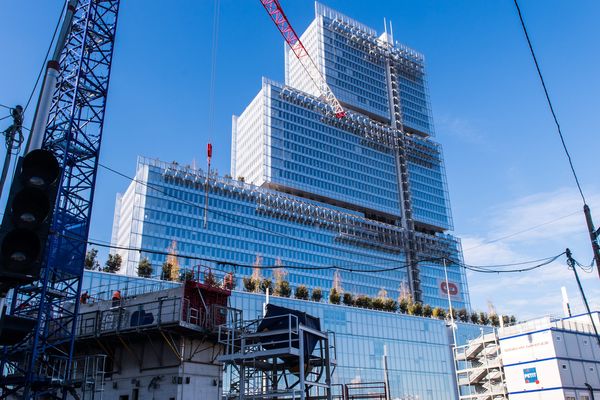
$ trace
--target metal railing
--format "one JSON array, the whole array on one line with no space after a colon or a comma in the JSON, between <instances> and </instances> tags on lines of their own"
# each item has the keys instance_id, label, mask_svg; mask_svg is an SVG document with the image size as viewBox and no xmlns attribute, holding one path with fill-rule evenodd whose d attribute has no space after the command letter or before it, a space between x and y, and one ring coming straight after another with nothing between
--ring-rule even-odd
<instances>
[{"instance_id":1,"label":"metal railing","mask_svg":"<svg viewBox=\"0 0 600 400\"><path fill-rule=\"evenodd\" d=\"M177 297L169 297L141 303L127 304L126 300L113 303L113 307L106 309L100 309L80 314L77 323L77 335L81 337L123 332L167 325L180 325L193 329L216 331L218 327L231 321L241 321L241 311L239 310L215 304L210 304L208 309L191 307L188 299Z\"/></svg>"},{"instance_id":2,"label":"metal railing","mask_svg":"<svg viewBox=\"0 0 600 400\"><path fill-rule=\"evenodd\" d=\"M43 363L40 367L39 374L48 378L53 384L60 385L66 384L75 388L79 388L82 400L88 400L101 399L105 381L105 367L106 355L99 354L87 355L74 358L71 363L70 374L68 374L67 368L69 364L67 357L59 356L50 356L47 362Z\"/></svg>"},{"instance_id":3,"label":"metal railing","mask_svg":"<svg viewBox=\"0 0 600 400\"><path fill-rule=\"evenodd\" d=\"M567 319L555 319L551 317L545 317L518 324L513 326L502 328L498 332L504 337L550 328L554 328L568 331L593 334L594 332L593 325L588 321L583 322L579 321L579 322Z\"/></svg>"},{"instance_id":4,"label":"metal railing","mask_svg":"<svg viewBox=\"0 0 600 400\"><path fill-rule=\"evenodd\" d=\"M167 324L178 324L182 321L200 327L195 317L199 310L188 307L186 308L187 312L184 311L183 303L187 303L187 300L179 298L166 298L154 301L129 305L124 305L118 304L114 307L80 314L78 321L77 332L78 336L96 336L102 334L132 330L145 329L152 326L159 326Z\"/></svg>"},{"instance_id":5,"label":"metal railing","mask_svg":"<svg viewBox=\"0 0 600 400\"><path fill-rule=\"evenodd\" d=\"M242 355L252 353L263 350L263 345L267 345L272 348L282 348L289 349L299 347L299 328L298 317L291 314L284 316L276 316L264 318L259 320L245 321L240 321L234 324L224 324L218 326L218 343L224 346L225 350L224 354L229 355L238 354ZM258 327L264 321L281 321L285 318L287 323L282 329L259 332Z\"/></svg>"}]
</instances>

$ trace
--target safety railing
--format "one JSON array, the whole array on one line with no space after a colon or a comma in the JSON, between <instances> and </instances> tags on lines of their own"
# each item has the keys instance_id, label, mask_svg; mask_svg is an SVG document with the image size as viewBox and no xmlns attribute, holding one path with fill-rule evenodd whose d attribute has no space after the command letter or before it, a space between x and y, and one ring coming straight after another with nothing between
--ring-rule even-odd
<instances>
[{"instance_id":1,"label":"safety railing","mask_svg":"<svg viewBox=\"0 0 600 400\"><path fill-rule=\"evenodd\" d=\"M229 323L218 326L218 343L224 346L224 355L231 357L242 357L247 354L253 354L265 350L276 350L298 348L300 343L298 317L289 313L288 315L275 316L249 321L232 321ZM259 331L259 325L262 323L266 325L272 322L277 323L279 329Z\"/></svg>"},{"instance_id":2,"label":"safety railing","mask_svg":"<svg viewBox=\"0 0 600 400\"><path fill-rule=\"evenodd\" d=\"M200 327L194 316L198 314L198 310L188 307L184 313L182 304L188 302L184 299L178 298L167 298L149 302L126 305L117 304L112 308L79 314L77 331L79 336L88 336L125 331L129 330L144 329L153 326L159 326L169 324L178 324L183 321Z\"/></svg>"},{"instance_id":3,"label":"safety railing","mask_svg":"<svg viewBox=\"0 0 600 400\"><path fill-rule=\"evenodd\" d=\"M206 330L216 332L218 327L231 321L238 323L241 319L241 310L215 304L210 304L208 309L191 307L188 299L176 297L158 299L153 301L129 304L125 301L115 301L110 308L81 313L77 321L77 333L80 337L134 330L145 329L156 326L173 325L179 325L194 329Z\"/></svg>"}]
</instances>

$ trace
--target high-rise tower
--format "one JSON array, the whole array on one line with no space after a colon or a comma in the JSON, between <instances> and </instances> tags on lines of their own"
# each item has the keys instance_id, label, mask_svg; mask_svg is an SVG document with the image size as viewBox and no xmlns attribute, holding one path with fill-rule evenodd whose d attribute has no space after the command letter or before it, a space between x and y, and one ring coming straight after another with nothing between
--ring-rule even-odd
<instances>
[{"instance_id":1,"label":"high-rise tower","mask_svg":"<svg viewBox=\"0 0 600 400\"><path fill-rule=\"evenodd\" d=\"M139 260L145 257L153 264L155 276L159 276L164 259L163 254L176 242L179 254L198 256L215 261L217 267L236 265L237 277L252 275L254 264L287 266L287 279L293 288L304 284L310 289L339 287L354 295L385 296L395 299L410 292L414 299L433 306L448 307L448 291L456 308L470 307L465 272L458 265L462 261L460 241L445 232L452 228L441 148L432 138L433 132L421 55L393 41L390 35L377 36L373 30L317 3L316 17L304 34L303 39L335 94L344 104L347 114L341 120L327 111L331 109L316 96L299 66L288 55L286 65L286 86L263 78L261 89L240 116L233 118L232 137L231 177L222 177L183 165L139 158L136 179L117 201L112 241L124 248L138 248L151 251L120 250L124 263L121 273L135 274ZM183 257L179 260L181 271L197 263ZM260 269L264 278L273 278L271 268ZM448 285L445 281L443 259L447 259Z\"/></svg>"},{"instance_id":2,"label":"high-rise tower","mask_svg":"<svg viewBox=\"0 0 600 400\"><path fill-rule=\"evenodd\" d=\"M409 286L415 299L420 301L441 295L446 291L466 293L466 278L462 272L459 286L449 288L442 282L441 257L461 262L460 242L444 232L452 229L452 223L441 146L433 140L434 132L425 76L423 55L394 41L391 33L378 34L372 29L320 4L315 2L315 18L301 38L328 84L347 110L347 116L340 120L326 113L327 106L319 100L316 88L290 50L285 53L286 85L278 85L265 80L260 92L241 115L233 118L231 167L233 176L243 176L245 180L259 186L314 200L358 214L368 219L402 229L400 243L407 265ZM370 242L387 241L385 234L347 239L360 246ZM455 264L449 267L459 272Z\"/></svg>"}]
</instances>

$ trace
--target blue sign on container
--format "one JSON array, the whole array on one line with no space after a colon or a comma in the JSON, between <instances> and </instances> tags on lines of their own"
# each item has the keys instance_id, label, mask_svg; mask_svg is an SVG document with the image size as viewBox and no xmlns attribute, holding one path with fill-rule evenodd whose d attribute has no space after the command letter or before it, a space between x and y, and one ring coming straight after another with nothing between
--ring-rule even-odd
<instances>
[{"instance_id":1,"label":"blue sign on container","mask_svg":"<svg viewBox=\"0 0 600 400\"><path fill-rule=\"evenodd\" d=\"M536 368L526 368L523 370L525 381L525 383L539 383L539 380L538 380Z\"/></svg>"}]
</instances>

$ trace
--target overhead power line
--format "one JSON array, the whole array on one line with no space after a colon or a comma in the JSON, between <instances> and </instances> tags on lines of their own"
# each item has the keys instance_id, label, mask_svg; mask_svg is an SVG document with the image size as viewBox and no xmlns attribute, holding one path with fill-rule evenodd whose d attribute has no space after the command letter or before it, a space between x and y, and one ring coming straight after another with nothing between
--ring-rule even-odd
<instances>
[{"instance_id":1,"label":"overhead power line","mask_svg":"<svg viewBox=\"0 0 600 400\"><path fill-rule=\"evenodd\" d=\"M566 155L575 181L583 202L583 209L585 217L595 262L600 277L600 245L598 242L600 235L600 230L596 230L594 226L590 209L587 203L569 152L559 123L555 112L536 56L528 33L524 21L518 1L513 0L518 13L520 22L528 44L529 49L531 54L541 83L544 91L547 102L557 128L557 131L561 141L564 151Z\"/></svg>"},{"instance_id":2,"label":"overhead power line","mask_svg":"<svg viewBox=\"0 0 600 400\"><path fill-rule=\"evenodd\" d=\"M516 7L521 25L526 38L529 49L531 54L541 83L544 91L547 102L553 118L565 153L568 159L569 164L583 202L586 203L586 200L573 164L571 156L566 145L564 137L548 92L546 84L544 79L536 56L532 44L517 0L513 0Z\"/></svg>"},{"instance_id":3,"label":"overhead power line","mask_svg":"<svg viewBox=\"0 0 600 400\"><path fill-rule=\"evenodd\" d=\"M485 241L475 246L463 250L464 252L468 251L487 245L501 241L510 238L517 236L524 233L529 232L541 227L552 224L561 220L572 216L580 213L580 211L575 211L575 212L556 218L552 220L548 221L542 223L510 234L493 239Z\"/></svg>"},{"instance_id":4,"label":"overhead power line","mask_svg":"<svg viewBox=\"0 0 600 400\"><path fill-rule=\"evenodd\" d=\"M214 215L218 215L224 219L249 227L257 231L268 233L272 235L292 240L297 242L320 246L336 250L340 248L323 242L317 244L313 241L308 240L278 232L252 223L242 218L238 218L227 213L213 209L207 210ZM158 191L162 195L174 199L181 203L194 207L199 207L199 204L194 203L170 194L164 192L160 186L141 181L137 179L101 163L99 163L99 166L111 172L131 181L142 185L148 188ZM361 256L365 256L365 254L358 251L353 251L348 249L344 249L344 252ZM389 264L396 264L398 260L389 260Z\"/></svg>"},{"instance_id":5,"label":"overhead power line","mask_svg":"<svg viewBox=\"0 0 600 400\"><path fill-rule=\"evenodd\" d=\"M509 270L502 270L482 268L481 266L477 267L470 266L465 264L461 265L466 269L474 272L485 273L492 273L496 274L505 273L518 273L531 271L545 266L555 261L560 257L566 253L564 252L554 256L546 259L542 262L538 264L528 267L521 268ZM522 262L517 264L523 264ZM517 265L516 263L511 265Z\"/></svg>"},{"instance_id":6,"label":"overhead power line","mask_svg":"<svg viewBox=\"0 0 600 400\"><path fill-rule=\"evenodd\" d=\"M394 267L365 269L357 268L353 268L336 265L303 266L299 265L264 265L246 264L223 260L208 257L180 254L176 254L176 257L191 260L198 261L211 262L220 265L227 265L233 267L243 267L265 269L279 269L283 268L293 270L341 270L349 272L377 273L398 270L407 268L408 263L402 263ZM442 257L421 259L417 262L435 261L440 262L444 261L475 272L490 273L510 273L530 271L550 264L566 253L563 252L557 255L536 260L532 260L515 263L490 265L486 266L480 265L476 266L463 263L459 263L453 260ZM101 241L90 239L84 243L94 246L113 249L168 256L172 255L169 251L164 251L125 246L121 246L105 243ZM508 267L518 265L532 264L533 263L539 263L530 267L515 269L496 269L494 268ZM81 239L65 235L61 235L68 239L82 241Z\"/></svg>"}]
</instances>

